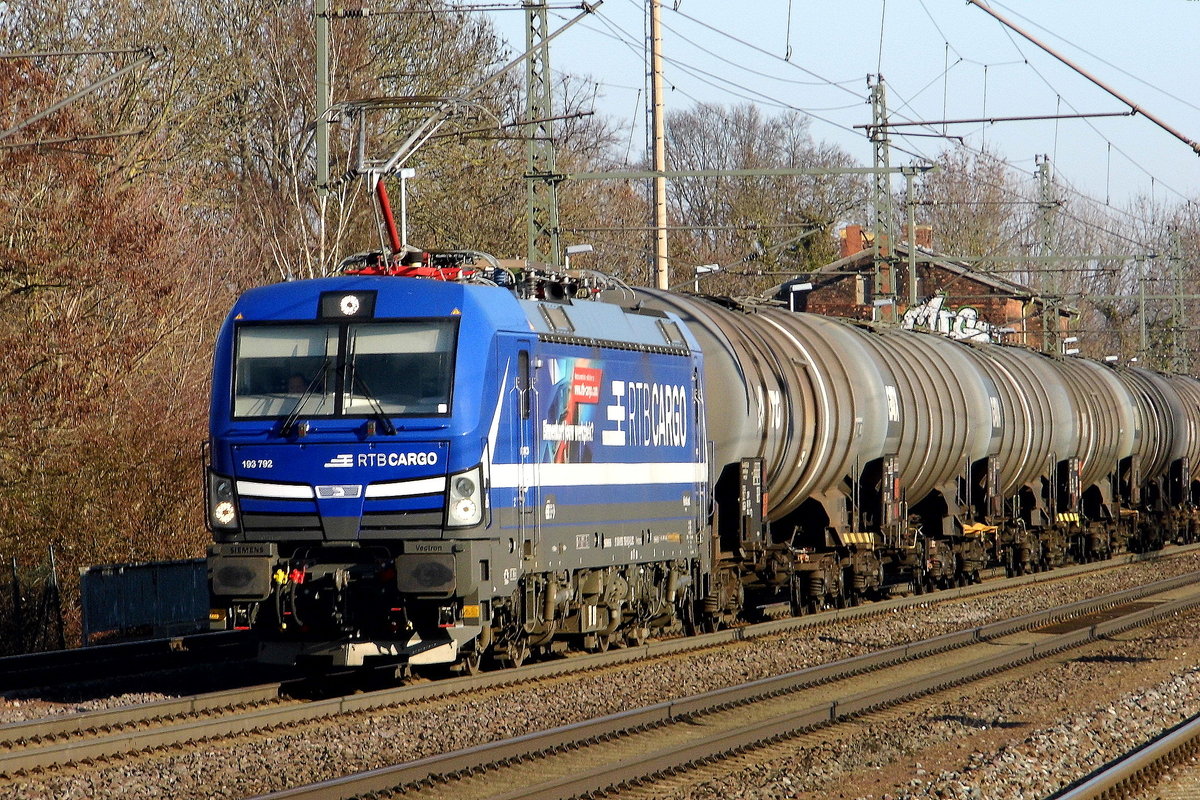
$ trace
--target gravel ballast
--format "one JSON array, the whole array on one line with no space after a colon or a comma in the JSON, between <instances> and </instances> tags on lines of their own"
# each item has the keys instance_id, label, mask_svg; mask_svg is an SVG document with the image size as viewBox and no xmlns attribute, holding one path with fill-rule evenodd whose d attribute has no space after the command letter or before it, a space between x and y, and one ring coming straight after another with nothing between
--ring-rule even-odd
<instances>
[{"instance_id":1,"label":"gravel ballast","mask_svg":"<svg viewBox=\"0 0 1200 800\"><path fill-rule=\"evenodd\" d=\"M388 710L356 714L328 721L165 753L151 754L49 776L0 783L0 798L204 797L239 798L414 759L786 672L1130 587L1200 568L1200 555L1187 554L1177 558L949 602L901 610L865 619L637 664L618 672L606 671ZM979 746L977 760L966 758L952 772L933 771L901 762L930 741L950 742L952 747L978 735L1016 732L1004 726L1032 702L1052 709L1042 689L1023 699L1003 688L981 695L980 708L950 709L877 734L872 755L879 765L892 765L919 782L888 791L892 798L967 797L992 765L1010 763L988 781L1006 787L1003 797L1038 797L1016 793L1022 769L1032 775L1054 767L1030 756L1041 748L1058 748L1053 739L1034 741L1026 747L1004 740L994 750ZM869 735L850 742L828 741L828 753L799 756L794 774L762 768L756 777L735 773L722 793L681 795L749 798L796 797L798 792L818 792L817 797L886 797L889 793L823 794L823 780L848 775L839 758L861 765ZM1183 710L1200 708L1198 679L1187 665L1158 686L1136 689ZM1103 714L1088 712L1045 727L1047 737L1064 736L1059 727L1098 731L1075 737L1099 752L1104 741ZM38 704L28 699L0 703L0 720L24 719ZM1082 662L1078 668L1107 674L1113 664ZM1145 727L1163 723L1162 712L1146 715ZM1085 676L1064 674L1057 679L1067 683L1084 681ZM1127 730L1116 739L1127 745L1132 734ZM1066 757L1073 763L1084 763L1078 753ZM1042 731L1017 733L1020 741ZM1123 702L1123 696L1115 698L1100 709ZM1124 723L1123 706L1115 716Z\"/></svg>"}]
</instances>

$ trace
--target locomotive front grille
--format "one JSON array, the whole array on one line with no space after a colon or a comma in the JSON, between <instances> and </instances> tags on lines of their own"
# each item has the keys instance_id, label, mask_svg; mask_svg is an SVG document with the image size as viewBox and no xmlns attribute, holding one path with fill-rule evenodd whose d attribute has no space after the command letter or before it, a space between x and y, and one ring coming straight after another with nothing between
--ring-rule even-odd
<instances>
[{"instance_id":1,"label":"locomotive front grille","mask_svg":"<svg viewBox=\"0 0 1200 800\"><path fill-rule=\"evenodd\" d=\"M402 512L368 512L363 514L361 521L361 530L376 532L394 530L437 530L443 526L443 511L437 510ZM242 527L245 532L298 531L321 531L323 527L319 514L279 514L245 513L242 518Z\"/></svg>"},{"instance_id":2,"label":"locomotive front grille","mask_svg":"<svg viewBox=\"0 0 1200 800\"><path fill-rule=\"evenodd\" d=\"M392 512L366 512L362 515L362 530L407 529L440 529L443 522L443 512L439 509L430 511Z\"/></svg>"},{"instance_id":3,"label":"locomotive front grille","mask_svg":"<svg viewBox=\"0 0 1200 800\"><path fill-rule=\"evenodd\" d=\"M244 531L310 530L321 530L321 520L317 514L278 514L244 513L242 519L242 526Z\"/></svg>"}]
</instances>

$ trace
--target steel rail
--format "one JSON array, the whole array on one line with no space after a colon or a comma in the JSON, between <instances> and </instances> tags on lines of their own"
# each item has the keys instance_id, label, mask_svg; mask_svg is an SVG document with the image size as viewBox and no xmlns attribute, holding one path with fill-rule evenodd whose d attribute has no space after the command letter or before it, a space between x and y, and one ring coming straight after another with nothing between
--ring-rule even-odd
<instances>
[{"instance_id":1,"label":"steel rail","mask_svg":"<svg viewBox=\"0 0 1200 800\"><path fill-rule=\"evenodd\" d=\"M962 646L982 643L1070 618L1105 610L1141 598L1198 582L1200 571L1096 598L778 676L436 756L260 796L257 800L289 800L346 799L485 769L507 762L528 758L671 723L685 722L721 709L757 702L826 682L941 653ZM556 798L603 791L625 782L640 780L813 727L894 704L908 698L987 675L1036 658L1047 656L1200 604L1199 594L1185 601L1172 602L1100 622L1001 654L924 676L913 681L847 697L732 732L724 732L684 748L654 752L615 767L607 766L501 797Z\"/></svg>"},{"instance_id":2,"label":"steel rail","mask_svg":"<svg viewBox=\"0 0 1200 800\"><path fill-rule=\"evenodd\" d=\"M280 706L261 707L280 698L281 682L113 709L93 711L0 726L0 775L46 768L92 758L116 756L139 749L165 746L195 738L212 738L438 698L619 665L884 614L900 608L954 600L972 595L1062 579L1131 563L1168 557L1200 548L1194 545L1155 554L1126 554L1105 562L1096 562L1005 580L1001 586L975 585L784 620L756 624L697 636L664 640L601 654L582 655L495 672L291 705L286 715L273 718ZM1145 595L1152 587L1143 585L1108 599L1099 598L1075 604L1078 614ZM976 631L990 628L998 636L1004 622L932 639L944 641L943 649L969 643ZM177 720L170 724L172 718L205 714L211 717L226 711L225 717L203 720L199 737L193 727L199 723ZM1019 618L1026 627L1044 623L1051 611ZM812 668L821 681L836 673L835 664Z\"/></svg>"},{"instance_id":3,"label":"steel rail","mask_svg":"<svg viewBox=\"0 0 1200 800\"><path fill-rule=\"evenodd\" d=\"M1167 731L1149 742L1105 766L1082 781L1050 796L1049 800L1095 800L1128 796L1144 796L1144 782L1151 781L1165 767L1192 756L1200 749L1200 714Z\"/></svg>"},{"instance_id":4,"label":"steel rail","mask_svg":"<svg viewBox=\"0 0 1200 800\"><path fill-rule=\"evenodd\" d=\"M134 725L143 725L160 720L236 708L245 708L279 700L281 684L275 683L140 704L0 725L0 748L12 749L65 736L79 736L89 731L106 731Z\"/></svg>"},{"instance_id":5,"label":"steel rail","mask_svg":"<svg viewBox=\"0 0 1200 800\"><path fill-rule=\"evenodd\" d=\"M661 750L615 766L600 767L590 772L496 796L488 800L561 800L652 779L786 738L825 725L856 717L910 700L917 697L983 678L1047 657L1200 605L1200 594L1189 599L1167 603L1157 608L1139 611L1042 642L1023 646L1011 652L977 660L966 665L935 673L901 685L885 687L816 706L794 713L712 736L679 750Z\"/></svg>"}]
</instances>

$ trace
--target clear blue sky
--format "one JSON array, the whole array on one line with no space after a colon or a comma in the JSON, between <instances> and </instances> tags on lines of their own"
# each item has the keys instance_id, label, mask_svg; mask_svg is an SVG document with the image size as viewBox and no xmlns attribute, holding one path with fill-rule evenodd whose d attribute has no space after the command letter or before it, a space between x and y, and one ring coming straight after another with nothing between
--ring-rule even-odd
<instances>
[{"instance_id":1,"label":"clear blue sky","mask_svg":"<svg viewBox=\"0 0 1200 800\"><path fill-rule=\"evenodd\" d=\"M796 108L813 115L813 136L840 145L862 164L870 164L871 149L858 125L870 122L866 75L879 72L886 78L893 121L1115 112L1129 108L964 0L747 0L663 0L664 50L668 108L687 108L699 100L727 104L753 101L768 109ZM1193 140L1200 141L1200 82L1195 74L1194 55L1200 32L1200 0L992 0L989 5ZM1088 196L1120 206L1139 193L1168 203L1200 197L1200 158L1184 143L1142 116L1078 120L956 125L947 130L977 148L985 144L1023 173L1033 174L1035 154L1049 154L1058 178ZM644 146L645 63L642 58L646 0L606 0L595 13L552 43L552 68L591 78L598 86L597 110L637 124L631 139L634 153ZM490 11L490 15L516 52L525 49L522 11ZM916 154L933 155L946 145L937 138L896 138L893 143ZM577 13L564 5L551 12L552 31ZM912 163L913 157L893 151L893 165Z\"/></svg>"}]
</instances>

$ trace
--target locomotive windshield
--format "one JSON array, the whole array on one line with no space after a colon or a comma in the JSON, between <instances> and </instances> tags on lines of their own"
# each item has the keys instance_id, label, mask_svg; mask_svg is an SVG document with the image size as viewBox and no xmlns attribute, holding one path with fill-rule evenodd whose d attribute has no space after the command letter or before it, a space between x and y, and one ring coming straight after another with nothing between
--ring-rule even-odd
<instances>
[{"instance_id":1,"label":"locomotive windshield","mask_svg":"<svg viewBox=\"0 0 1200 800\"><path fill-rule=\"evenodd\" d=\"M333 324L298 324L244 325L238 328L232 411L235 418L304 416L311 417L362 416L432 416L449 414L457 327L455 320L415 320Z\"/></svg>"}]
</instances>

